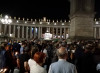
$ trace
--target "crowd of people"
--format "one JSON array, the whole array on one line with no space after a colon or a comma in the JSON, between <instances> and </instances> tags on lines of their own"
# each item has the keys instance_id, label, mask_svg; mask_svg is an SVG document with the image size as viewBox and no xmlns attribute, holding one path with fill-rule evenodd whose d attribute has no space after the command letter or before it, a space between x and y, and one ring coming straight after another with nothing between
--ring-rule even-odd
<instances>
[{"instance_id":1,"label":"crowd of people","mask_svg":"<svg viewBox=\"0 0 100 73\"><path fill-rule=\"evenodd\" d=\"M78 41L68 42L64 39L56 41L53 40L49 41L42 40L42 41L38 39L34 39L36 40L31 40L29 41L25 40L21 41L13 40L15 41L10 40L9 42L5 42L1 43L0 48L0 73L100 73L100 44L99 40L84 40Z\"/></svg>"}]
</instances>

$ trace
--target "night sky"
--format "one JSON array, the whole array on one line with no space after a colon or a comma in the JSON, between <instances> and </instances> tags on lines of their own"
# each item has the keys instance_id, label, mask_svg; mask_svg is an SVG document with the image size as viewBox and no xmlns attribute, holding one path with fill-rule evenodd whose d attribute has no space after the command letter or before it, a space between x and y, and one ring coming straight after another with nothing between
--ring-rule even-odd
<instances>
[{"instance_id":1,"label":"night sky","mask_svg":"<svg viewBox=\"0 0 100 73\"><path fill-rule=\"evenodd\" d=\"M50 19L53 20L51 19L57 20L55 19L61 20L59 19L64 19L68 20L70 18L68 17L70 10L70 5L68 0L45 0L47 1L43 0L9 0L9 2L5 0L1 1L3 2L0 2L0 14L4 14L3 15L7 14L13 17L16 16L17 18L19 17L24 18L22 17L27 18L32 19L30 18L36 19L34 18L38 19L42 19L44 16L48 18L46 19ZM95 0L95 8L96 18L99 18L100 16L100 0Z\"/></svg>"}]
</instances>

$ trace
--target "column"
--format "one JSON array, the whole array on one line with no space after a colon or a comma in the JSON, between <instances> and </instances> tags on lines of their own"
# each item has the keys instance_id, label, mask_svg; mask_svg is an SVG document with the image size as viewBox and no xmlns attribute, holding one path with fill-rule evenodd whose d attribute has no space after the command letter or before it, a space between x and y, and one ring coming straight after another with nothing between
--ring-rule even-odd
<instances>
[{"instance_id":1,"label":"column","mask_svg":"<svg viewBox=\"0 0 100 73\"><path fill-rule=\"evenodd\" d=\"M94 29L94 37L96 40L96 26Z\"/></svg>"},{"instance_id":2,"label":"column","mask_svg":"<svg viewBox=\"0 0 100 73\"><path fill-rule=\"evenodd\" d=\"M100 38L100 27L99 29L99 40Z\"/></svg>"},{"instance_id":3,"label":"column","mask_svg":"<svg viewBox=\"0 0 100 73\"><path fill-rule=\"evenodd\" d=\"M66 39L66 28L64 28L64 39Z\"/></svg>"},{"instance_id":4,"label":"column","mask_svg":"<svg viewBox=\"0 0 100 73\"><path fill-rule=\"evenodd\" d=\"M54 28L53 26L52 38L54 38Z\"/></svg>"},{"instance_id":5,"label":"column","mask_svg":"<svg viewBox=\"0 0 100 73\"><path fill-rule=\"evenodd\" d=\"M30 38L32 38L32 25L30 28Z\"/></svg>"},{"instance_id":6,"label":"column","mask_svg":"<svg viewBox=\"0 0 100 73\"><path fill-rule=\"evenodd\" d=\"M22 38L24 38L24 26L22 26Z\"/></svg>"},{"instance_id":7,"label":"column","mask_svg":"<svg viewBox=\"0 0 100 73\"><path fill-rule=\"evenodd\" d=\"M13 34L15 38L15 24L13 27Z\"/></svg>"},{"instance_id":8,"label":"column","mask_svg":"<svg viewBox=\"0 0 100 73\"><path fill-rule=\"evenodd\" d=\"M40 37L40 26L38 29L38 40Z\"/></svg>"},{"instance_id":9,"label":"column","mask_svg":"<svg viewBox=\"0 0 100 73\"><path fill-rule=\"evenodd\" d=\"M6 35L7 25L5 23L4 28L4 35Z\"/></svg>"},{"instance_id":10,"label":"column","mask_svg":"<svg viewBox=\"0 0 100 73\"><path fill-rule=\"evenodd\" d=\"M50 32L50 27L48 27L48 31Z\"/></svg>"},{"instance_id":11,"label":"column","mask_svg":"<svg viewBox=\"0 0 100 73\"><path fill-rule=\"evenodd\" d=\"M28 27L26 27L26 39L28 39Z\"/></svg>"},{"instance_id":12,"label":"column","mask_svg":"<svg viewBox=\"0 0 100 73\"><path fill-rule=\"evenodd\" d=\"M62 28L60 28L60 39L62 39Z\"/></svg>"},{"instance_id":13,"label":"column","mask_svg":"<svg viewBox=\"0 0 100 73\"><path fill-rule=\"evenodd\" d=\"M42 26L41 28L41 39L42 37Z\"/></svg>"},{"instance_id":14,"label":"column","mask_svg":"<svg viewBox=\"0 0 100 73\"><path fill-rule=\"evenodd\" d=\"M2 33L2 24L0 24L0 36Z\"/></svg>"},{"instance_id":15,"label":"column","mask_svg":"<svg viewBox=\"0 0 100 73\"><path fill-rule=\"evenodd\" d=\"M18 28L18 38L20 38L20 26L18 26L17 30Z\"/></svg>"},{"instance_id":16,"label":"column","mask_svg":"<svg viewBox=\"0 0 100 73\"><path fill-rule=\"evenodd\" d=\"M11 33L11 25L9 25L9 36Z\"/></svg>"},{"instance_id":17,"label":"column","mask_svg":"<svg viewBox=\"0 0 100 73\"><path fill-rule=\"evenodd\" d=\"M36 27L34 27L33 31L34 29L34 38L36 38Z\"/></svg>"},{"instance_id":18,"label":"column","mask_svg":"<svg viewBox=\"0 0 100 73\"><path fill-rule=\"evenodd\" d=\"M58 28L56 28L56 38L58 38Z\"/></svg>"},{"instance_id":19,"label":"column","mask_svg":"<svg viewBox=\"0 0 100 73\"><path fill-rule=\"evenodd\" d=\"M70 34L70 28L68 28L68 38Z\"/></svg>"}]
</instances>

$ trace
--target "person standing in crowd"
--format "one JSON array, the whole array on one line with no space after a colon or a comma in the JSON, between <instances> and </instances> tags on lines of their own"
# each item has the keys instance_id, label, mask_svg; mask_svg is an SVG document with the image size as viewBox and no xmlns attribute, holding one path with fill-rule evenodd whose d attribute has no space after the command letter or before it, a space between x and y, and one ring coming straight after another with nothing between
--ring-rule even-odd
<instances>
[{"instance_id":1,"label":"person standing in crowd","mask_svg":"<svg viewBox=\"0 0 100 73\"><path fill-rule=\"evenodd\" d=\"M21 46L20 50L20 54L23 54L24 47L25 49L27 47L27 43L24 41L23 40Z\"/></svg>"},{"instance_id":2,"label":"person standing in crowd","mask_svg":"<svg viewBox=\"0 0 100 73\"><path fill-rule=\"evenodd\" d=\"M42 48L40 40L38 40L36 45L38 46L39 50L40 53L42 50Z\"/></svg>"},{"instance_id":3,"label":"person standing in crowd","mask_svg":"<svg viewBox=\"0 0 100 73\"><path fill-rule=\"evenodd\" d=\"M95 45L95 48L93 56L95 65L96 71L95 69L95 73L100 73L100 43L96 44L98 45L92 44Z\"/></svg>"},{"instance_id":4,"label":"person standing in crowd","mask_svg":"<svg viewBox=\"0 0 100 73\"><path fill-rule=\"evenodd\" d=\"M22 55L21 53L17 59L17 65L19 65L19 68L20 72L18 73L23 73L27 72L28 73L28 69L29 71L28 66L28 62L29 58L30 58L28 54L29 50L29 48L25 48L23 49L23 53Z\"/></svg>"},{"instance_id":5,"label":"person standing in crowd","mask_svg":"<svg viewBox=\"0 0 100 73\"><path fill-rule=\"evenodd\" d=\"M59 48L59 44L56 44L54 49L53 54L52 63L55 62L59 61L58 60L58 57L56 53L57 49Z\"/></svg>"},{"instance_id":6,"label":"person standing in crowd","mask_svg":"<svg viewBox=\"0 0 100 73\"><path fill-rule=\"evenodd\" d=\"M16 40L14 40L12 51L13 50L15 54L16 50L18 52L20 52L20 47L21 47L19 43L18 44Z\"/></svg>"},{"instance_id":7,"label":"person standing in crowd","mask_svg":"<svg viewBox=\"0 0 100 73\"><path fill-rule=\"evenodd\" d=\"M58 44L56 44L54 51L53 49L53 54L52 63L55 62L59 61L58 60L58 57L56 52L58 48L59 49L61 47L65 47L65 49L67 47L67 43L65 42L61 42ZM66 49L66 50L67 50L68 49Z\"/></svg>"},{"instance_id":8,"label":"person standing in crowd","mask_svg":"<svg viewBox=\"0 0 100 73\"><path fill-rule=\"evenodd\" d=\"M2 43L0 47L0 69L4 68L6 64L5 62L6 60L5 53L6 51L4 47L4 43Z\"/></svg>"},{"instance_id":9,"label":"person standing in crowd","mask_svg":"<svg viewBox=\"0 0 100 73\"><path fill-rule=\"evenodd\" d=\"M33 62L34 60L34 64L33 64L30 69L30 73L47 73L45 68L42 67L43 63L45 63L45 61L46 55L44 53L40 52L36 52L34 55L33 60L34 58Z\"/></svg>"},{"instance_id":10,"label":"person standing in crowd","mask_svg":"<svg viewBox=\"0 0 100 73\"><path fill-rule=\"evenodd\" d=\"M37 64L36 63L33 58L34 58L34 54L37 52L39 52L39 51L38 47L34 45L34 46L31 47L31 57L28 61L29 69L30 69L30 73L32 73L33 68L32 70L32 67L35 65L33 64Z\"/></svg>"},{"instance_id":11,"label":"person standing in crowd","mask_svg":"<svg viewBox=\"0 0 100 73\"><path fill-rule=\"evenodd\" d=\"M12 49L12 45L6 45L5 47L6 53L5 51L6 62L7 72L5 73L10 73L8 72L13 73L14 69L16 65L16 60L13 54Z\"/></svg>"},{"instance_id":12,"label":"person standing in crowd","mask_svg":"<svg viewBox=\"0 0 100 73\"><path fill-rule=\"evenodd\" d=\"M64 47L60 47L57 51L57 55L59 59L57 62L53 63L50 65L48 73L77 73L77 72L76 68L74 64L70 63L67 61L66 62L67 57L67 53L68 55L66 48Z\"/></svg>"},{"instance_id":13,"label":"person standing in crowd","mask_svg":"<svg viewBox=\"0 0 100 73\"><path fill-rule=\"evenodd\" d=\"M80 59L79 58L76 65L77 67L78 73L95 73L95 69L94 66L95 68L94 63L93 56L92 51L91 53L92 48L91 44L89 44L87 43L85 47L84 52Z\"/></svg>"},{"instance_id":14,"label":"person standing in crowd","mask_svg":"<svg viewBox=\"0 0 100 73\"><path fill-rule=\"evenodd\" d=\"M47 54L46 55L46 59L44 65L44 67L47 71L48 62L48 58L47 47L49 47L45 44L43 47L43 53Z\"/></svg>"}]
</instances>

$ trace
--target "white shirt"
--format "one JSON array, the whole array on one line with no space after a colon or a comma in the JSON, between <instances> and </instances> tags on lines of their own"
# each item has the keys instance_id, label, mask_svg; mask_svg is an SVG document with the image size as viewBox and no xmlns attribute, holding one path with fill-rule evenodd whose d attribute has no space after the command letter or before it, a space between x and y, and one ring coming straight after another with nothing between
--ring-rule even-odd
<instances>
[{"instance_id":1,"label":"white shirt","mask_svg":"<svg viewBox=\"0 0 100 73\"><path fill-rule=\"evenodd\" d=\"M30 69L30 73L47 73L45 69L36 63L33 59L29 59L28 62Z\"/></svg>"},{"instance_id":2,"label":"white shirt","mask_svg":"<svg viewBox=\"0 0 100 73\"><path fill-rule=\"evenodd\" d=\"M46 48L45 50L44 48L43 53L45 53L48 58L48 54Z\"/></svg>"},{"instance_id":3,"label":"white shirt","mask_svg":"<svg viewBox=\"0 0 100 73\"><path fill-rule=\"evenodd\" d=\"M100 63L99 64L98 63L96 67L97 71L100 70Z\"/></svg>"}]
</instances>

